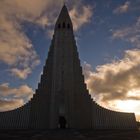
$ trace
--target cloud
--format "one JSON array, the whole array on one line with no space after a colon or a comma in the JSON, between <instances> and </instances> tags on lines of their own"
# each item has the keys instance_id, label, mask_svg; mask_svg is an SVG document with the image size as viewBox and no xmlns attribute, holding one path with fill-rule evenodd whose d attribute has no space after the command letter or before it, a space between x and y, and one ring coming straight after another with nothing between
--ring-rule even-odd
<instances>
[{"instance_id":1,"label":"cloud","mask_svg":"<svg viewBox=\"0 0 140 140\"><path fill-rule=\"evenodd\" d=\"M32 89L28 86L26 85L22 85L17 88L13 88L9 87L9 83L4 83L0 85L0 94L2 98L4 98L12 95L14 98L17 98L26 97L28 100L31 96L32 98L33 93L34 93Z\"/></svg>"},{"instance_id":2,"label":"cloud","mask_svg":"<svg viewBox=\"0 0 140 140\"><path fill-rule=\"evenodd\" d=\"M77 0L76 2L73 0L69 1L67 1L67 2L69 13L73 23L74 29L76 31L81 28L84 24L89 23L92 15L93 13L93 7L90 5L85 4L87 5L85 5L82 0ZM47 27L45 26L50 26L54 25L59 12L62 7L63 3L63 0L58 0L60 1L54 1L56 2L52 1L50 2L48 8L46 8L46 12L44 12L44 14L38 18L37 17L36 23L37 23L44 27L44 26Z\"/></svg>"},{"instance_id":3,"label":"cloud","mask_svg":"<svg viewBox=\"0 0 140 140\"><path fill-rule=\"evenodd\" d=\"M2 0L0 3L0 63L8 65L7 66L6 70L13 76L17 77L21 79L26 79L31 72L32 72L36 65L38 65L40 61L32 43L32 42L28 37L25 32L24 26L22 26L26 21L27 25L29 22L47 31L50 36L52 33L52 26L54 26L56 19L61 8L63 4L63 0L54 1L50 0L11 0L13 1L7 0ZM31 98L33 94L33 90L27 85L23 85L14 88L10 87L10 83L4 83L0 85L0 111L4 111L13 109L23 105ZM74 24L74 30L76 31L86 24L90 22L90 19L92 15L92 7L88 5L84 4L82 0L73 0L67 2L68 8L70 12L71 17Z\"/></svg>"},{"instance_id":4,"label":"cloud","mask_svg":"<svg viewBox=\"0 0 140 140\"><path fill-rule=\"evenodd\" d=\"M9 111L10 110L14 110L16 108L20 107L24 105L24 101L21 99L8 100L4 99L5 100L0 100L0 112Z\"/></svg>"},{"instance_id":5,"label":"cloud","mask_svg":"<svg viewBox=\"0 0 140 140\"><path fill-rule=\"evenodd\" d=\"M132 2L128 1L127 1L123 4L114 9L113 12L115 14L119 14L117 15L126 13L130 12L139 11L140 7L140 1L138 0L133 0L133 2L131 1Z\"/></svg>"},{"instance_id":6,"label":"cloud","mask_svg":"<svg viewBox=\"0 0 140 140\"><path fill-rule=\"evenodd\" d=\"M112 63L109 63L102 65L97 66L96 70L94 73L90 64L85 63L83 67L84 73L86 79L85 80L90 93L92 94L92 96L95 100L101 104L103 104L109 106L109 102L111 101L111 103L116 101L119 100L140 100L140 86L139 88L140 82L140 72L139 74L140 68L140 50L138 49L135 49L131 50L126 50L123 59L115 61L112 61Z\"/></svg>"},{"instance_id":7,"label":"cloud","mask_svg":"<svg viewBox=\"0 0 140 140\"><path fill-rule=\"evenodd\" d=\"M112 32L112 38L115 39L120 39L128 42L132 44L132 46L136 48L135 49L127 50L124 51L124 55L122 59L113 60L111 61L113 62L102 65L100 65L96 67L96 71L93 71L93 70L90 64L86 63L85 63L83 67L85 78L89 91L94 99L96 101L103 106L114 110L121 111L136 112L136 114L140 114L139 108L140 106L139 99L140 101L140 72L139 74L140 68L140 38L139 33L140 35L140 17L138 17L136 23L132 25L122 28L117 29Z\"/></svg>"},{"instance_id":8,"label":"cloud","mask_svg":"<svg viewBox=\"0 0 140 140\"><path fill-rule=\"evenodd\" d=\"M7 0L3 1L0 1L0 45L0 61L12 67L16 67L17 68L21 67L23 70L24 71L28 68L30 67L31 71L39 62L39 60L36 51L35 51L31 42L27 36L25 34L22 28L22 24L20 23L24 20L29 19L31 18L29 18L31 14L27 13L28 11L24 6L26 5L25 4L21 6L19 1L13 0L12 2ZM20 75L19 78L21 78Z\"/></svg>"},{"instance_id":9,"label":"cloud","mask_svg":"<svg viewBox=\"0 0 140 140\"><path fill-rule=\"evenodd\" d=\"M113 13L116 14L120 14L128 12L128 11L130 7L130 3L131 2L127 1L122 5L121 5L114 10Z\"/></svg>"},{"instance_id":10,"label":"cloud","mask_svg":"<svg viewBox=\"0 0 140 140\"><path fill-rule=\"evenodd\" d=\"M12 96L14 98L23 98L23 97L27 99L30 99L32 96L34 92L33 91L28 85L22 85L17 88L15 88L9 87L9 83L4 83L0 85L0 92L1 98L8 98L8 96Z\"/></svg>"},{"instance_id":11,"label":"cloud","mask_svg":"<svg viewBox=\"0 0 140 140\"><path fill-rule=\"evenodd\" d=\"M27 78L30 73L31 73L35 66L39 64L39 59L37 54L30 40L24 32L24 29L22 25L23 22L30 22L37 25L37 26L42 27L46 30L46 26L47 28L48 33L50 36L53 32L49 29L55 24L56 19L61 8L63 4L63 0L56 1L48 0L23 0L13 0L11 1L7 0L3 0L5 1L0 1L0 53L0 61L6 64L11 67L9 71L15 76L19 78L23 79ZM74 24L74 29L76 30L80 29L81 26L89 22L92 15L92 10L91 6L83 4L82 0L75 1L73 0L69 2L67 2L70 8L70 13L72 20Z\"/></svg>"},{"instance_id":12,"label":"cloud","mask_svg":"<svg viewBox=\"0 0 140 140\"><path fill-rule=\"evenodd\" d=\"M0 85L0 96L1 94L0 101L0 111L5 111L12 110L14 109L22 106L32 98L34 93L32 89L33 88L31 88L27 85L22 85L16 88L13 88L9 86L9 83L4 83Z\"/></svg>"},{"instance_id":13,"label":"cloud","mask_svg":"<svg viewBox=\"0 0 140 140\"><path fill-rule=\"evenodd\" d=\"M92 7L88 5L89 6L82 6L78 5L78 7L74 7L71 11L70 9L70 14L73 24L74 30L76 31L77 30L83 25L90 22L91 17L93 13L92 12Z\"/></svg>"},{"instance_id":14,"label":"cloud","mask_svg":"<svg viewBox=\"0 0 140 140\"><path fill-rule=\"evenodd\" d=\"M133 44L133 46L135 46L139 48L140 48L140 17L138 17L136 23L131 26L126 27L118 29L113 31L112 38L115 39L120 39L124 40Z\"/></svg>"},{"instance_id":15,"label":"cloud","mask_svg":"<svg viewBox=\"0 0 140 140\"><path fill-rule=\"evenodd\" d=\"M90 5L85 4L87 5L85 5L82 0L78 0L76 1L72 0L67 2L69 12L73 25L74 32L75 31L79 30L82 26L90 22L91 20L91 18L93 14L93 7ZM48 32L48 37L50 37L51 38L53 34L53 29L49 27L52 27L55 23L61 8L62 8L63 2L63 0L58 0L60 1L51 2L54 4L50 4L49 9L46 9L46 11L41 17L37 18L37 20L35 22L44 28L48 27L47 34Z\"/></svg>"},{"instance_id":16,"label":"cloud","mask_svg":"<svg viewBox=\"0 0 140 140\"><path fill-rule=\"evenodd\" d=\"M12 74L13 75L20 78L21 79L26 79L29 74L31 73L31 69L29 68L27 68L22 70L15 68L13 68L10 70Z\"/></svg>"}]
</instances>

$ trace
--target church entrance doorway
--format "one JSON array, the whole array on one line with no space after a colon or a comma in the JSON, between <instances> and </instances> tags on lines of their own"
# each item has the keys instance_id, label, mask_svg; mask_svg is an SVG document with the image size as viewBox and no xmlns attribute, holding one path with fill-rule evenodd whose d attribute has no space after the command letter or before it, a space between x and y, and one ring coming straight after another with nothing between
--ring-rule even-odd
<instances>
[{"instance_id":1,"label":"church entrance doorway","mask_svg":"<svg viewBox=\"0 0 140 140\"><path fill-rule=\"evenodd\" d=\"M59 128L64 129L66 128L66 124L67 124L66 120L64 116L59 116Z\"/></svg>"}]
</instances>

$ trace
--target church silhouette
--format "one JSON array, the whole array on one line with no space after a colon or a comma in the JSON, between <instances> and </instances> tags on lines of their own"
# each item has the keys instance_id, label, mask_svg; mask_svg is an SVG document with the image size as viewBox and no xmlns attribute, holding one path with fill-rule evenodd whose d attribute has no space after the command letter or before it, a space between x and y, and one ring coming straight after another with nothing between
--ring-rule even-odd
<instances>
[{"instance_id":1,"label":"church silhouette","mask_svg":"<svg viewBox=\"0 0 140 140\"><path fill-rule=\"evenodd\" d=\"M43 68L43 74L41 75L41 79L36 90L36 92L33 97L28 103L21 107L14 110L0 113L0 129L48 129L63 128L86 129L137 129L136 121L134 113L128 113L118 112L106 109L98 105L91 97L84 81L84 77L82 73L82 68L80 64L79 56L77 50L76 42L74 38L73 30L73 26L66 6L64 5L56 22L55 27L54 34L52 39L45 66Z\"/></svg>"}]
</instances>

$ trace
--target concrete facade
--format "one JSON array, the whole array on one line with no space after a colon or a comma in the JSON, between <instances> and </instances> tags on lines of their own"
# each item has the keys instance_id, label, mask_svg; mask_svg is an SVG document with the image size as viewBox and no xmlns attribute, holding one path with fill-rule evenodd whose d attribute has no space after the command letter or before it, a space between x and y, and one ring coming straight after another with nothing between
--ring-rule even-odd
<instances>
[{"instance_id":1,"label":"concrete facade","mask_svg":"<svg viewBox=\"0 0 140 140\"><path fill-rule=\"evenodd\" d=\"M61 117L65 118L67 128L86 129L136 129L136 121L134 113L124 113L112 111L104 108L95 103L92 99L90 95L84 82L84 77L82 73L82 67L80 66L80 62L77 50L76 42L74 38L73 30L73 26L66 7L64 5L56 23L53 37L48 55L45 66L44 66L40 81L37 88L36 93L30 101L24 106L14 110L13 111L3 112L0 113L0 128L23 129L54 129L59 127L59 118Z\"/></svg>"}]
</instances>

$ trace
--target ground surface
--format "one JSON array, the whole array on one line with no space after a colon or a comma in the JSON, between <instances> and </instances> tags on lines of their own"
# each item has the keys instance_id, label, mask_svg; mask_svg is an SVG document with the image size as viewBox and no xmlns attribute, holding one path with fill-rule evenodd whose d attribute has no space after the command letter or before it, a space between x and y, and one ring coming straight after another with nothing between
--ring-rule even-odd
<instances>
[{"instance_id":1,"label":"ground surface","mask_svg":"<svg viewBox=\"0 0 140 140\"><path fill-rule=\"evenodd\" d=\"M45 130L41 131L25 130L20 131L14 130L13 131L9 130L0 130L0 140L140 140L140 131L123 131L119 130L115 131L111 130L104 131L98 130L99 131L91 130L70 130L68 129L62 130L58 129L60 130L44 131Z\"/></svg>"}]
</instances>

